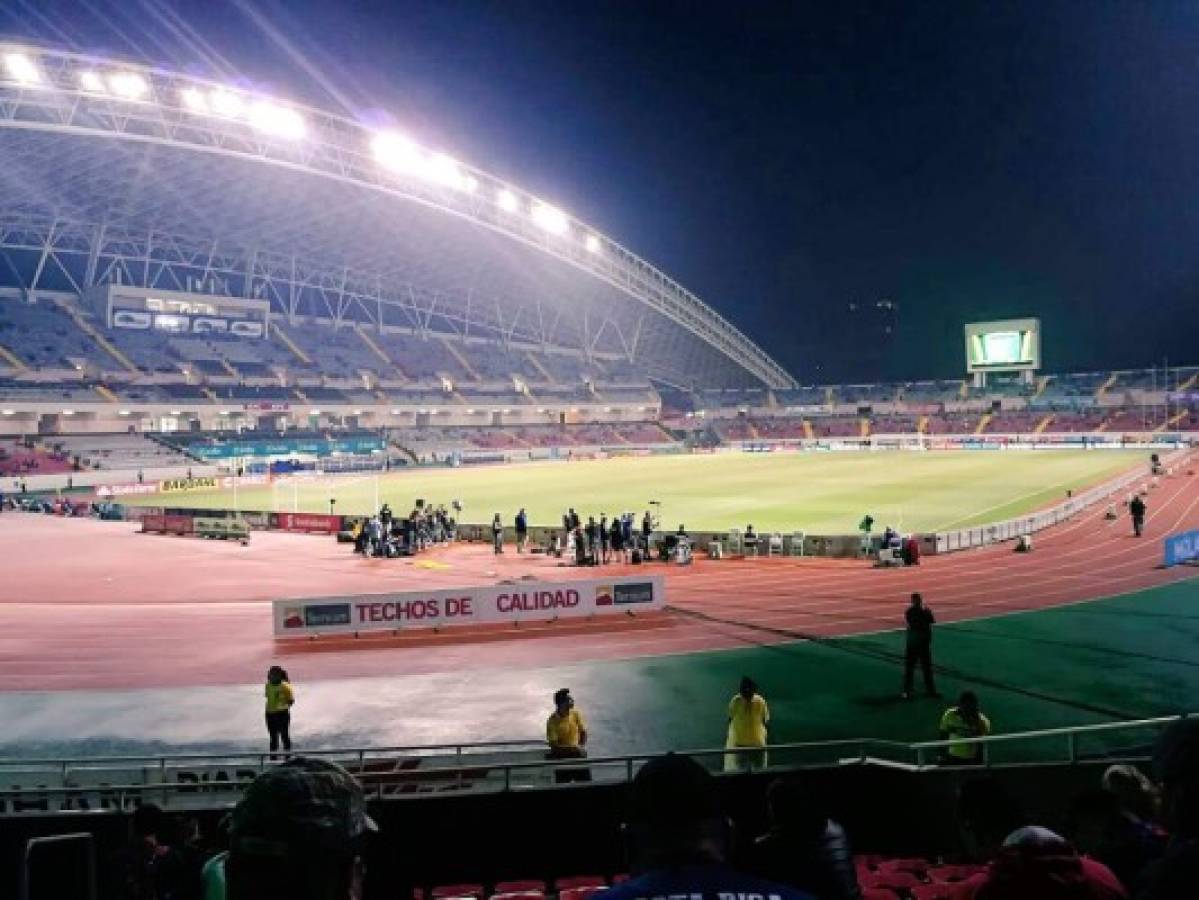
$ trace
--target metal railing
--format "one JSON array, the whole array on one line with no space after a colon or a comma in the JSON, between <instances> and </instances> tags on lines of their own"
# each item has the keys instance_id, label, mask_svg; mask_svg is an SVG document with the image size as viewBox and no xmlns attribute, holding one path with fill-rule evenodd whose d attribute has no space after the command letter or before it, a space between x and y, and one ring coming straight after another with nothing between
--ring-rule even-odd
<instances>
[{"instance_id":1,"label":"metal railing","mask_svg":"<svg viewBox=\"0 0 1199 900\"><path fill-rule=\"evenodd\" d=\"M978 744L982 749L974 763L983 767L1145 759L1158 730L1182 717L1170 716L968 738L910 743L870 738L788 743L758 748L705 748L676 751L696 759L715 774L751 771L782 771L853 764L890 766L918 771L964 762L948 754L951 748ZM153 801L167 808L226 808L237 801L245 785L274 762L266 752L61 760L0 760L1 773L10 786L0 789L0 815L31 815L130 809L140 802ZM348 748L302 752L341 762L359 778L369 799L403 799L435 793L493 793L549 789L587 783L627 784L644 763L660 753L624 754L565 760L545 760L541 741L506 741L389 748ZM48 774L64 775L61 785L39 784ZM11 785L20 776L34 779L29 787ZM433 765L404 765L414 759L428 761ZM512 758L535 750L539 758ZM201 774L226 776L197 781ZM123 782L111 776L132 776Z\"/></svg>"}]
</instances>

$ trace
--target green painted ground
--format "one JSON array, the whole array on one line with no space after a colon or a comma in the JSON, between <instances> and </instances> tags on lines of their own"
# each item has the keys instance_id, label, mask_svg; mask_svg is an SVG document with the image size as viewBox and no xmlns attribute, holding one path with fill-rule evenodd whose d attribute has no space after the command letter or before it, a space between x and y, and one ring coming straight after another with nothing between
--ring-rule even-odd
<instances>
[{"instance_id":1,"label":"green painted ground","mask_svg":"<svg viewBox=\"0 0 1199 900\"><path fill-rule=\"evenodd\" d=\"M1172 714L1199 708L1199 578L1107 600L937 627L934 660L943 669L938 685L946 699L901 700L903 633L898 631L878 635L576 667L569 683L581 707L588 710L597 739L609 728L625 733L647 728L652 734L635 734L638 745L695 748L723 744L723 709L743 673L757 679L772 711L771 742L793 742L869 736L905 742L935 739L939 713L963 690L974 689L998 734ZM999 750L996 760L1062 756L1066 750L1063 738ZM1102 741L1093 737L1080 742L1080 753L1143 742L1145 733L1112 732ZM873 755L890 755L876 747Z\"/></svg>"},{"instance_id":2,"label":"green painted ground","mask_svg":"<svg viewBox=\"0 0 1199 900\"><path fill-rule=\"evenodd\" d=\"M1065 491L1099 482L1147 457L1142 451L964 451L852 453L684 455L450 469L420 469L378 477L344 477L314 482L293 482L240 489L237 502L242 509L327 512L334 496L338 513L367 513L376 507L376 494L400 512L419 496L435 503L460 498L466 506L464 521L485 522L498 510L509 523L519 507L525 507L533 524L555 524L568 505L587 513L645 510L648 500L660 500L665 525L683 523L695 530L720 530L752 523L758 530L802 530L812 533L853 533L862 515L870 511L880 526L926 531L1004 520L1063 497ZM127 502L232 508L235 502L230 491L140 497Z\"/></svg>"}]
</instances>

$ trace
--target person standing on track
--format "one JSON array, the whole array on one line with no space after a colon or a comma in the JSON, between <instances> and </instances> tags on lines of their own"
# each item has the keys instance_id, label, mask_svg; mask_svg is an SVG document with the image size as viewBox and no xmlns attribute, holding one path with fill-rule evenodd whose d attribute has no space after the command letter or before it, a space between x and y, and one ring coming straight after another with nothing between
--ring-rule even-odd
<instances>
[{"instance_id":1,"label":"person standing on track","mask_svg":"<svg viewBox=\"0 0 1199 900\"><path fill-rule=\"evenodd\" d=\"M523 553L528 540L528 528L527 515L525 509L521 507L515 519L516 544L518 553Z\"/></svg>"},{"instance_id":2,"label":"person standing on track","mask_svg":"<svg viewBox=\"0 0 1199 900\"><path fill-rule=\"evenodd\" d=\"M289 682L288 674L281 666L273 665L268 671L265 689L266 706L265 719L270 741L270 752L273 759L281 743L285 754L289 753L292 745L289 732L290 724L290 710L295 701L293 689Z\"/></svg>"},{"instance_id":3,"label":"person standing on track","mask_svg":"<svg viewBox=\"0 0 1199 900\"><path fill-rule=\"evenodd\" d=\"M500 514L497 512L494 516L491 528L493 535L493 546L495 555L502 554L503 550L503 526Z\"/></svg>"},{"instance_id":4,"label":"person standing on track","mask_svg":"<svg viewBox=\"0 0 1199 900\"><path fill-rule=\"evenodd\" d=\"M1146 512L1146 506L1139 494L1134 496L1129 505L1129 510L1132 521L1134 536L1140 537L1143 533L1144 523Z\"/></svg>"},{"instance_id":5,"label":"person standing on track","mask_svg":"<svg viewBox=\"0 0 1199 900\"><path fill-rule=\"evenodd\" d=\"M912 699L913 695L915 667L919 664L922 670L925 692L932 697L942 696L936 690L933 674L931 652L932 636L932 627L936 621L931 609L924 606L922 595L917 592L911 593L910 604L905 613L906 625L905 671L904 676L903 699Z\"/></svg>"}]
</instances>

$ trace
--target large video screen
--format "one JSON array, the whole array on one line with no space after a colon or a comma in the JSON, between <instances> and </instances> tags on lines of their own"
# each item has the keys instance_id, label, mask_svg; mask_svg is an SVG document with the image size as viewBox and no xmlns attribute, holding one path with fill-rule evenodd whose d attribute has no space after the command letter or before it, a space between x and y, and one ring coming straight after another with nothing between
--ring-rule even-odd
<instances>
[{"instance_id":1,"label":"large video screen","mask_svg":"<svg viewBox=\"0 0 1199 900\"><path fill-rule=\"evenodd\" d=\"M1036 318L998 322L969 324L965 328L967 368L968 372L983 371L1014 371L1040 368L1040 335L1039 322Z\"/></svg>"}]
</instances>

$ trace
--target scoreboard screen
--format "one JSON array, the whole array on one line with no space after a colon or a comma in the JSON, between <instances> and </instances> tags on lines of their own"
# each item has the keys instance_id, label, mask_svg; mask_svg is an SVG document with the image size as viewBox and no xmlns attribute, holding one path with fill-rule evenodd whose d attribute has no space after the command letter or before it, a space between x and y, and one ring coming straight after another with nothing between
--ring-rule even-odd
<instances>
[{"instance_id":1,"label":"scoreboard screen","mask_svg":"<svg viewBox=\"0 0 1199 900\"><path fill-rule=\"evenodd\" d=\"M1040 324L1038 319L1021 319L983 323L973 323L965 326L967 372L1036 370L1040 368Z\"/></svg>"}]
</instances>

